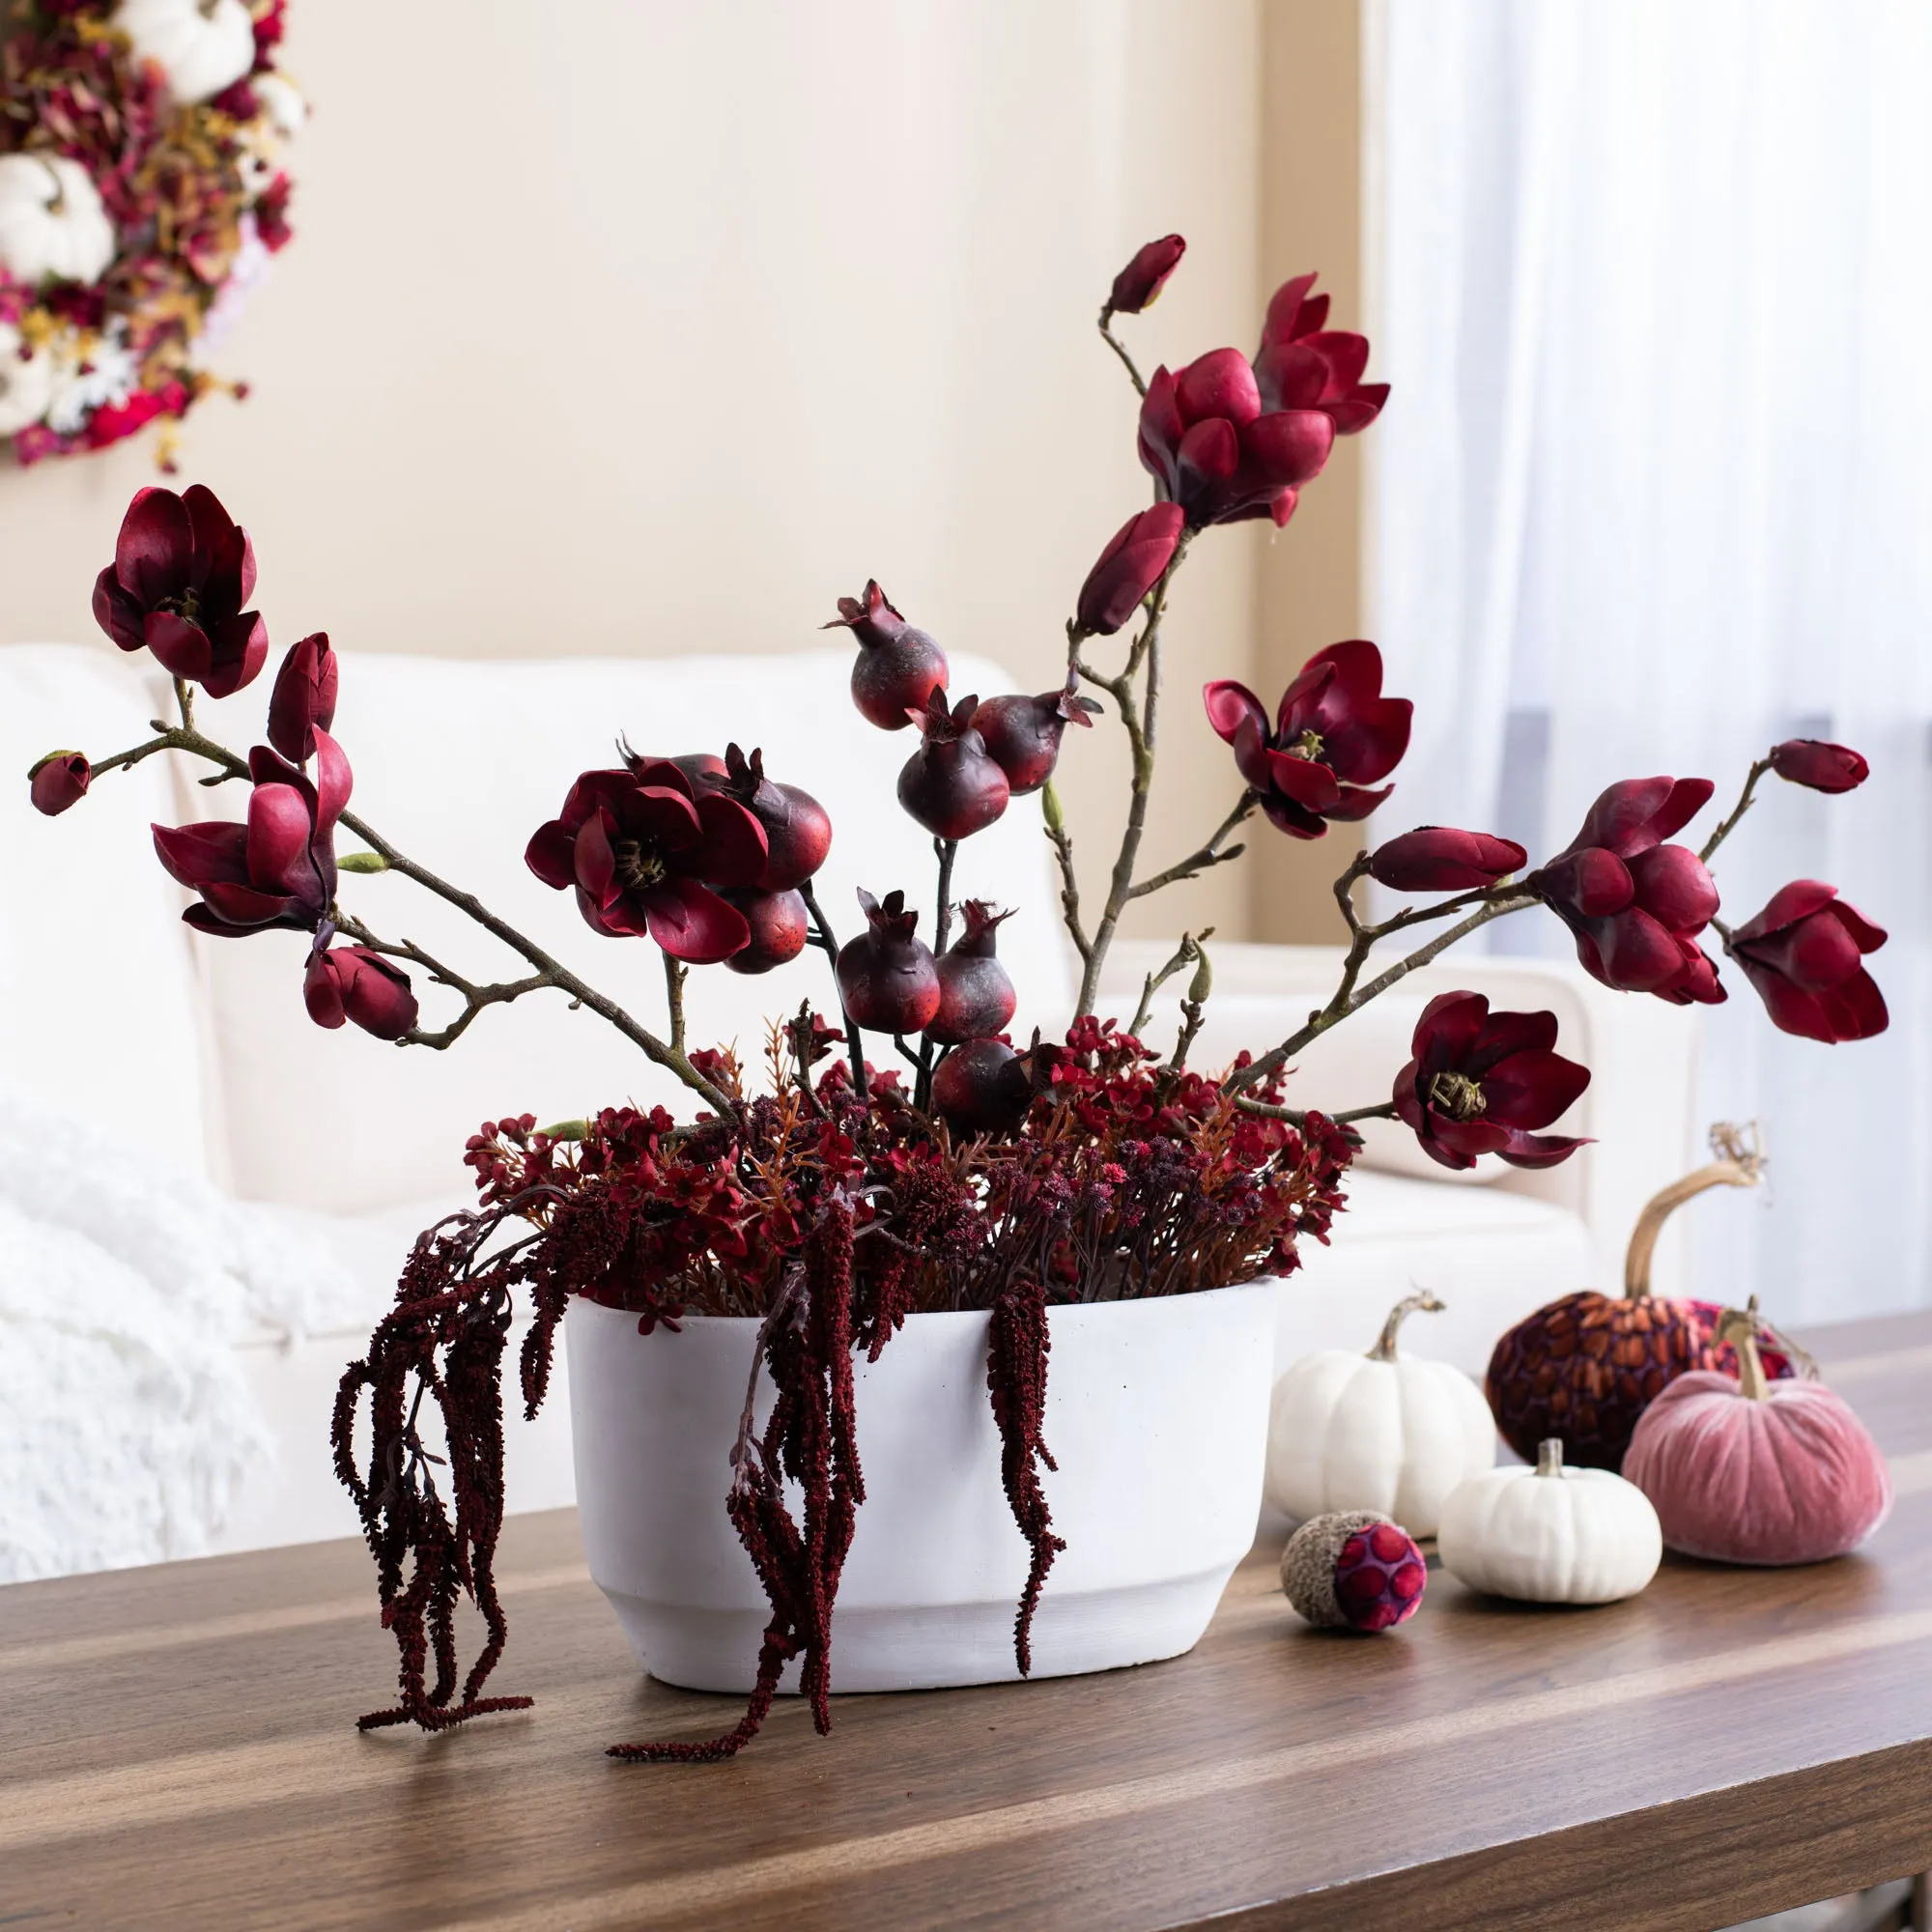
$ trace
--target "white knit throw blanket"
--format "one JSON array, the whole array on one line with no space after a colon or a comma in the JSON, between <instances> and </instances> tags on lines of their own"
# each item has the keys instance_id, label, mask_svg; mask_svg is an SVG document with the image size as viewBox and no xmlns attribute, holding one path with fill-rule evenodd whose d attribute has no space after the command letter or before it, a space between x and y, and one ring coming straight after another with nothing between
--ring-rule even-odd
<instances>
[{"instance_id":1,"label":"white knit throw blanket","mask_svg":"<svg viewBox=\"0 0 1932 1932\"><path fill-rule=\"evenodd\" d=\"M296 1335L330 1327L366 1309L370 1294L326 1238L319 1218L238 1203L80 1122L48 1118L43 1108L0 1089L0 1582L199 1554L248 1472L271 1463L272 1444L232 1350L235 1341L266 1327Z\"/></svg>"}]
</instances>

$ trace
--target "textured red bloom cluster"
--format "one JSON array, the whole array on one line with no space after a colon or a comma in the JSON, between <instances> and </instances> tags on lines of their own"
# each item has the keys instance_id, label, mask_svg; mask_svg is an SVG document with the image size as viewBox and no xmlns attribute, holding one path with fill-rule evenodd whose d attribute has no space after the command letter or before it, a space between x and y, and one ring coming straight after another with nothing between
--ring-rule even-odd
<instances>
[{"instance_id":1,"label":"textured red bloom cluster","mask_svg":"<svg viewBox=\"0 0 1932 1932\"><path fill-rule=\"evenodd\" d=\"M219 384L195 361L210 318L227 319L270 256L290 241L287 148L306 113L298 94L277 68L286 0L251 0L246 9L208 5L177 31L154 12L129 20L114 0L44 0L16 12L16 29L0 46L0 200L14 214L0 234L0 437L21 464L106 447L156 421L179 419Z\"/></svg>"}]
</instances>

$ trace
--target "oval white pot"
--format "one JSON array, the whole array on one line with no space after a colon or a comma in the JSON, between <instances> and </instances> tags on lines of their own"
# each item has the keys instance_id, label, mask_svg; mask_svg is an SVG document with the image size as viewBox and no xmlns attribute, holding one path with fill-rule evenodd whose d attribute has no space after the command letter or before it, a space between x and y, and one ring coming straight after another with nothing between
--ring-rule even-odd
<instances>
[{"instance_id":1,"label":"oval white pot","mask_svg":"<svg viewBox=\"0 0 1932 1932\"><path fill-rule=\"evenodd\" d=\"M1060 1467L1041 1473L1056 1530L1067 1543L1047 1579L1033 1628L1033 1676L1064 1676L1181 1655L1198 1641L1255 1532L1264 1476L1277 1286L1267 1281L1190 1295L1053 1308L1044 1437ZM636 1317L574 1297L567 1312L568 1373L580 1518L588 1564L648 1672L666 1683L698 1690L749 1692L769 1606L724 1512L729 1454L743 1406L758 1323L751 1318L688 1318L681 1332L639 1336ZM986 1381L986 1314L914 1314L874 1363L855 1362L858 1443L867 1490L835 1607L831 1662L834 1690L877 1691L964 1686L1017 1678L1012 1634L1029 1554L1008 1507ZM757 1413L761 1426L774 1393L761 1371Z\"/></svg>"}]
</instances>

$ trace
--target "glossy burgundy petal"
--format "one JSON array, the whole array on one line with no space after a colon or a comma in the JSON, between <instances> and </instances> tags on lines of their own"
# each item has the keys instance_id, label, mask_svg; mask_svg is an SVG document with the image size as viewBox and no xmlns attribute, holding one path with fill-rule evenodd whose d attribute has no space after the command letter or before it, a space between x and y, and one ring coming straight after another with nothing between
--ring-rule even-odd
<instances>
[{"instance_id":1,"label":"glossy burgundy petal","mask_svg":"<svg viewBox=\"0 0 1932 1932\"><path fill-rule=\"evenodd\" d=\"M1465 1066L1478 1075L1486 1075L1491 1068L1516 1054L1551 1052L1555 1044L1558 1029L1555 1014L1546 1009L1527 1012L1501 1011L1489 1014L1473 1045L1463 1055Z\"/></svg>"},{"instance_id":2,"label":"glossy burgundy petal","mask_svg":"<svg viewBox=\"0 0 1932 1932\"><path fill-rule=\"evenodd\" d=\"M1338 401L1353 391L1365 370L1371 350L1367 336L1352 331L1320 330L1299 337L1301 346L1318 353L1327 364L1328 376L1327 387L1321 399L1324 403Z\"/></svg>"},{"instance_id":3,"label":"glossy burgundy petal","mask_svg":"<svg viewBox=\"0 0 1932 1932\"><path fill-rule=\"evenodd\" d=\"M574 860L574 835L560 819L543 824L532 836L526 849L526 864L538 879L554 889L562 890L575 884Z\"/></svg>"},{"instance_id":4,"label":"glossy burgundy petal","mask_svg":"<svg viewBox=\"0 0 1932 1932\"><path fill-rule=\"evenodd\" d=\"M698 800L696 810L702 827L701 855L691 868L707 884L721 888L755 886L766 867L769 848L766 831L753 812L735 800L713 793Z\"/></svg>"},{"instance_id":5,"label":"glossy burgundy petal","mask_svg":"<svg viewBox=\"0 0 1932 1932\"><path fill-rule=\"evenodd\" d=\"M1208 353L1183 368L1176 379L1176 398L1183 420L1191 424L1206 418L1222 417L1237 425L1251 421L1261 413L1261 400L1253 369L1239 350L1225 348Z\"/></svg>"},{"instance_id":6,"label":"glossy burgundy petal","mask_svg":"<svg viewBox=\"0 0 1932 1932\"><path fill-rule=\"evenodd\" d=\"M1836 900L1836 889L1820 881L1803 879L1790 882L1778 890L1759 913L1737 928L1734 937L1736 942L1746 942L1787 926L1825 908Z\"/></svg>"},{"instance_id":7,"label":"glossy burgundy petal","mask_svg":"<svg viewBox=\"0 0 1932 1932\"><path fill-rule=\"evenodd\" d=\"M696 804L685 793L658 786L632 783L627 789L611 792L605 809L612 813L621 834L644 838L668 853L679 853L700 846L704 834Z\"/></svg>"},{"instance_id":8,"label":"glossy burgundy petal","mask_svg":"<svg viewBox=\"0 0 1932 1932\"><path fill-rule=\"evenodd\" d=\"M1870 775L1867 760L1853 749L1826 741L1804 739L1787 741L1775 747L1770 754L1771 769L1781 779L1832 795L1855 789Z\"/></svg>"},{"instance_id":9,"label":"glossy burgundy petal","mask_svg":"<svg viewBox=\"0 0 1932 1932\"><path fill-rule=\"evenodd\" d=\"M1527 858L1522 846L1489 835L1428 825L1402 835L1378 848L1371 857L1370 874L1380 884L1400 892L1462 892L1482 889L1521 868Z\"/></svg>"},{"instance_id":10,"label":"glossy burgundy petal","mask_svg":"<svg viewBox=\"0 0 1932 1932\"><path fill-rule=\"evenodd\" d=\"M194 531L190 514L183 499L168 489L150 487L139 490L132 498L118 535L114 570L121 585L144 606L152 606L165 597L179 595L187 585L194 555Z\"/></svg>"},{"instance_id":11,"label":"glossy burgundy petal","mask_svg":"<svg viewBox=\"0 0 1932 1932\"><path fill-rule=\"evenodd\" d=\"M1177 466L1180 480L1179 497L1184 506L1189 500L1189 477L1210 484L1232 478L1239 463L1240 444L1234 425L1223 417L1210 417L1194 423L1181 437L1177 453Z\"/></svg>"},{"instance_id":12,"label":"glossy burgundy petal","mask_svg":"<svg viewBox=\"0 0 1932 1932\"><path fill-rule=\"evenodd\" d=\"M179 883L198 892L207 883L221 880L246 885L249 878L247 860L247 830L240 824L219 823L172 828L156 825L151 828L156 850L162 866Z\"/></svg>"},{"instance_id":13,"label":"glossy burgundy petal","mask_svg":"<svg viewBox=\"0 0 1932 1932\"><path fill-rule=\"evenodd\" d=\"M269 639L265 622L258 613L244 612L219 623L211 635L212 657L210 669L203 681L212 697L226 697L252 682L264 667L269 651Z\"/></svg>"},{"instance_id":14,"label":"glossy burgundy petal","mask_svg":"<svg viewBox=\"0 0 1932 1932\"><path fill-rule=\"evenodd\" d=\"M578 887L603 914L608 915L620 895L616 882L616 860L604 815L599 811L586 818L576 834L573 849L573 876Z\"/></svg>"},{"instance_id":15,"label":"glossy burgundy petal","mask_svg":"<svg viewBox=\"0 0 1932 1932\"><path fill-rule=\"evenodd\" d=\"M1273 411L1315 411L1319 406L1328 382L1329 368L1324 356L1295 341L1265 343L1256 364L1258 386L1265 404Z\"/></svg>"},{"instance_id":16,"label":"glossy burgundy petal","mask_svg":"<svg viewBox=\"0 0 1932 1932\"><path fill-rule=\"evenodd\" d=\"M69 810L87 794L93 775L90 761L79 752L54 753L36 762L29 772L30 801L36 810L49 816L59 815Z\"/></svg>"},{"instance_id":17,"label":"glossy burgundy petal","mask_svg":"<svg viewBox=\"0 0 1932 1932\"><path fill-rule=\"evenodd\" d=\"M141 604L119 585L114 565L102 569L98 577L93 596L93 613L99 626L125 652L145 647L145 611Z\"/></svg>"},{"instance_id":18,"label":"glossy burgundy petal","mask_svg":"<svg viewBox=\"0 0 1932 1932\"><path fill-rule=\"evenodd\" d=\"M1719 911L1719 894L1709 872L1695 853L1684 845L1664 844L1631 859L1628 868L1635 890L1635 903L1678 934L1695 933Z\"/></svg>"},{"instance_id":19,"label":"glossy burgundy petal","mask_svg":"<svg viewBox=\"0 0 1932 1932\"><path fill-rule=\"evenodd\" d=\"M1309 810L1321 814L1329 813L1340 802L1340 792L1332 773L1325 765L1279 752L1267 753L1267 767L1272 789Z\"/></svg>"},{"instance_id":20,"label":"glossy burgundy petal","mask_svg":"<svg viewBox=\"0 0 1932 1932\"><path fill-rule=\"evenodd\" d=\"M1327 299L1325 296L1308 299L1319 274L1308 272L1286 280L1272 293L1264 314L1264 341L1278 340L1285 342L1293 339L1298 333L1319 327L1326 313ZM1307 310L1321 303L1321 313L1312 322L1307 319Z\"/></svg>"},{"instance_id":21,"label":"glossy burgundy petal","mask_svg":"<svg viewBox=\"0 0 1932 1932\"><path fill-rule=\"evenodd\" d=\"M257 783L248 802L246 834L249 881L260 889L294 896L314 898L319 886L310 851L313 821L309 800L287 784Z\"/></svg>"},{"instance_id":22,"label":"glossy burgundy petal","mask_svg":"<svg viewBox=\"0 0 1932 1932\"><path fill-rule=\"evenodd\" d=\"M339 689L339 667L326 634L314 634L291 647L276 676L270 696L267 731L269 741L283 756L299 765L315 754L315 730L328 728L333 720Z\"/></svg>"},{"instance_id":23,"label":"glossy burgundy petal","mask_svg":"<svg viewBox=\"0 0 1932 1932\"><path fill-rule=\"evenodd\" d=\"M1184 526L1184 515L1177 504L1158 503L1129 519L1119 530L1094 564L1080 591L1075 621L1084 633L1110 637L1129 621L1170 563Z\"/></svg>"},{"instance_id":24,"label":"glossy burgundy petal","mask_svg":"<svg viewBox=\"0 0 1932 1932\"><path fill-rule=\"evenodd\" d=\"M1587 812L1581 831L1562 857L1588 847L1601 847L1625 860L1662 841L1663 834L1651 832L1651 823L1671 796L1674 781L1665 776L1657 778L1617 781L1602 792Z\"/></svg>"},{"instance_id":25,"label":"glossy burgundy petal","mask_svg":"<svg viewBox=\"0 0 1932 1932\"><path fill-rule=\"evenodd\" d=\"M1632 903L1635 895L1635 883L1627 865L1602 846L1590 846L1563 857L1531 875L1526 883L1541 895L1585 919L1601 919L1620 911Z\"/></svg>"},{"instance_id":26,"label":"glossy burgundy petal","mask_svg":"<svg viewBox=\"0 0 1932 1932\"><path fill-rule=\"evenodd\" d=\"M208 931L258 929L270 925L301 924L311 910L291 895L216 880L202 887L203 906L189 909L189 916L200 913L213 917L189 920Z\"/></svg>"},{"instance_id":27,"label":"glossy burgundy petal","mask_svg":"<svg viewBox=\"0 0 1932 1932\"><path fill-rule=\"evenodd\" d=\"M1106 306L1114 313L1138 314L1152 303L1182 258L1187 244L1179 234L1172 234L1143 245L1114 279Z\"/></svg>"},{"instance_id":28,"label":"glossy burgundy petal","mask_svg":"<svg viewBox=\"0 0 1932 1932\"><path fill-rule=\"evenodd\" d=\"M720 963L749 944L752 930L743 914L697 881L671 874L649 893L645 900L651 936L666 952L692 965Z\"/></svg>"},{"instance_id":29,"label":"glossy burgundy petal","mask_svg":"<svg viewBox=\"0 0 1932 1932\"><path fill-rule=\"evenodd\" d=\"M1210 725L1225 742L1235 744L1242 722L1252 722L1259 735L1265 735L1268 724L1267 715L1260 700L1250 689L1236 680L1225 679L1211 682L1204 687L1204 700Z\"/></svg>"},{"instance_id":30,"label":"glossy burgundy petal","mask_svg":"<svg viewBox=\"0 0 1932 1932\"><path fill-rule=\"evenodd\" d=\"M1640 908L1633 907L1597 923L1594 930L1603 962L1605 981L1619 990L1653 991L1669 986L1681 974L1685 963L1677 941L1667 927Z\"/></svg>"},{"instance_id":31,"label":"glossy burgundy petal","mask_svg":"<svg viewBox=\"0 0 1932 1932\"><path fill-rule=\"evenodd\" d=\"M327 1029L340 1029L347 1021L339 971L330 964L330 954L320 952L311 955L305 971L303 986L303 1000L306 1010L314 1023Z\"/></svg>"},{"instance_id":32,"label":"glossy burgundy petal","mask_svg":"<svg viewBox=\"0 0 1932 1932\"><path fill-rule=\"evenodd\" d=\"M1385 406L1390 390L1389 384L1360 384L1351 396L1329 406L1328 411L1338 436L1358 434L1374 423ZM1570 1142L1563 1145L1564 1154L1581 1143Z\"/></svg>"},{"instance_id":33,"label":"glossy burgundy petal","mask_svg":"<svg viewBox=\"0 0 1932 1932\"><path fill-rule=\"evenodd\" d=\"M1714 792L1714 782L1705 779L1683 779L1674 783L1663 805L1655 817L1650 828L1657 839L1666 839L1672 837L1702 810Z\"/></svg>"},{"instance_id":34,"label":"glossy burgundy petal","mask_svg":"<svg viewBox=\"0 0 1932 1932\"><path fill-rule=\"evenodd\" d=\"M1335 803L1325 809L1325 816L1332 821L1348 823L1358 822L1371 816L1392 793L1394 787L1390 785L1373 789L1345 786L1338 787Z\"/></svg>"},{"instance_id":35,"label":"glossy burgundy petal","mask_svg":"<svg viewBox=\"0 0 1932 1932\"><path fill-rule=\"evenodd\" d=\"M1241 428L1239 448L1270 489L1302 486L1322 472L1332 449L1335 428L1330 418L1321 411L1288 409L1262 415Z\"/></svg>"},{"instance_id":36,"label":"glossy burgundy petal","mask_svg":"<svg viewBox=\"0 0 1932 1932\"><path fill-rule=\"evenodd\" d=\"M171 675L199 683L209 677L213 658L212 642L202 628L169 611L149 611L144 623L144 641L155 657Z\"/></svg>"},{"instance_id":37,"label":"glossy burgundy petal","mask_svg":"<svg viewBox=\"0 0 1932 1932\"><path fill-rule=\"evenodd\" d=\"M1138 421L1138 449L1142 465L1160 481L1169 496L1173 497L1178 479L1176 453L1186 427L1176 397L1174 377L1164 366L1151 378Z\"/></svg>"},{"instance_id":38,"label":"glossy burgundy petal","mask_svg":"<svg viewBox=\"0 0 1932 1932\"><path fill-rule=\"evenodd\" d=\"M1551 1167L1565 1160L1579 1148L1593 1144L1590 1138L1516 1133L1511 1136L1507 1145L1497 1151L1500 1158L1509 1165L1530 1170Z\"/></svg>"},{"instance_id":39,"label":"glossy burgundy petal","mask_svg":"<svg viewBox=\"0 0 1932 1932\"><path fill-rule=\"evenodd\" d=\"M1503 1058L1480 1075L1487 1101L1486 1118L1517 1129L1538 1129L1560 1118L1589 1086L1589 1070L1552 1051L1520 1051ZM1552 1016L1550 1028L1552 1038L1556 1028Z\"/></svg>"},{"instance_id":40,"label":"glossy burgundy petal","mask_svg":"<svg viewBox=\"0 0 1932 1932\"><path fill-rule=\"evenodd\" d=\"M1489 1009L1487 997L1467 991L1452 991L1434 997L1425 1008L1412 1036L1411 1053L1426 1068L1461 1060L1476 1048L1488 1018Z\"/></svg>"}]
</instances>

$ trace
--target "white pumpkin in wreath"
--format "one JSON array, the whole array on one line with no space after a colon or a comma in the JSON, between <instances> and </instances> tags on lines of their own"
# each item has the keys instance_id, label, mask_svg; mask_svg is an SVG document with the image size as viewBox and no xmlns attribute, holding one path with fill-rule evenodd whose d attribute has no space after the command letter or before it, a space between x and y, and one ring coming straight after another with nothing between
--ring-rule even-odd
<instances>
[{"instance_id":1,"label":"white pumpkin in wreath","mask_svg":"<svg viewBox=\"0 0 1932 1932\"><path fill-rule=\"evenodd\" d=\"M24 361L21 357L22 340L17 330L9 325L0 324L0 438L9 437L43 419L51 398L53 383L52 356L43 349Z\"/></svg>"},{"instance_id":2,"label":"white pumpkin in wreath","mask_svg":"<svg viewBox=\"0 0 1932 1932\"><path fill-rule=\"evenodd\" d=\"M1660 1520L1651 1502L1634 1485L1606 1470L1565 1465L1560 1440L1544 1440L1536 1466L1503 1466L1464 1482L1446 1499L1438 1529L1438 1550L1445 1570L1468 1586L1483 1593L1535 1603L1594 1605L1634 1596L1650 1582L1662 1562L1662 1543Z\"/></svg>"},{"instance_id":3,"label":"white pumpkin in wreath","mask_svg":"<svg viewBox=\"0 0 1932 1932\"><path fill-rule=\"evenodd\" d=\"M114 226L88 171L73 160L36 152L0 156L0 269L16 281L32 287L47 279L89 284L98 281L114 260L117 245Z\"/></svg>"},{"instance_id":4,"label":"white pumpkin in wreath","mask_svg":"<svg viewBox=\"0 0 1932 1932\"><path fill-rule=\"evenodd\" d=\"M252 18L242 0L124 0L113 23L128 37L137 57L157 64L176 101L188 104L210 99L248 74L256 62L256 47Z\"/></svg>"},{"instance_id":5,"label":"white pumpkin in wreath","mask_svg":"<svg viewBox=\"0 0 1932 1932\"><path fill-rule=\"evenodd\" d=\"M1495 1435L1489 1406L1471 1378L1454 1365L1399 1354L1397 1341L1402 1322L1413 1312L1439 1312L1445 1305L1425 1290L1406 1298L1392 1310L1375 1346L1366 1355L1341 1350L1321 1350L1296 1361L1277 1382L1271 1402L1267 1469L1269 1498L1287 1514L1304 1520L1333 1511L1367 1511L1389 1517L1417 1538L1435 1534L1441 1502L1464 1478L1493 1466Z\"/></svg>"}]
</instances>

